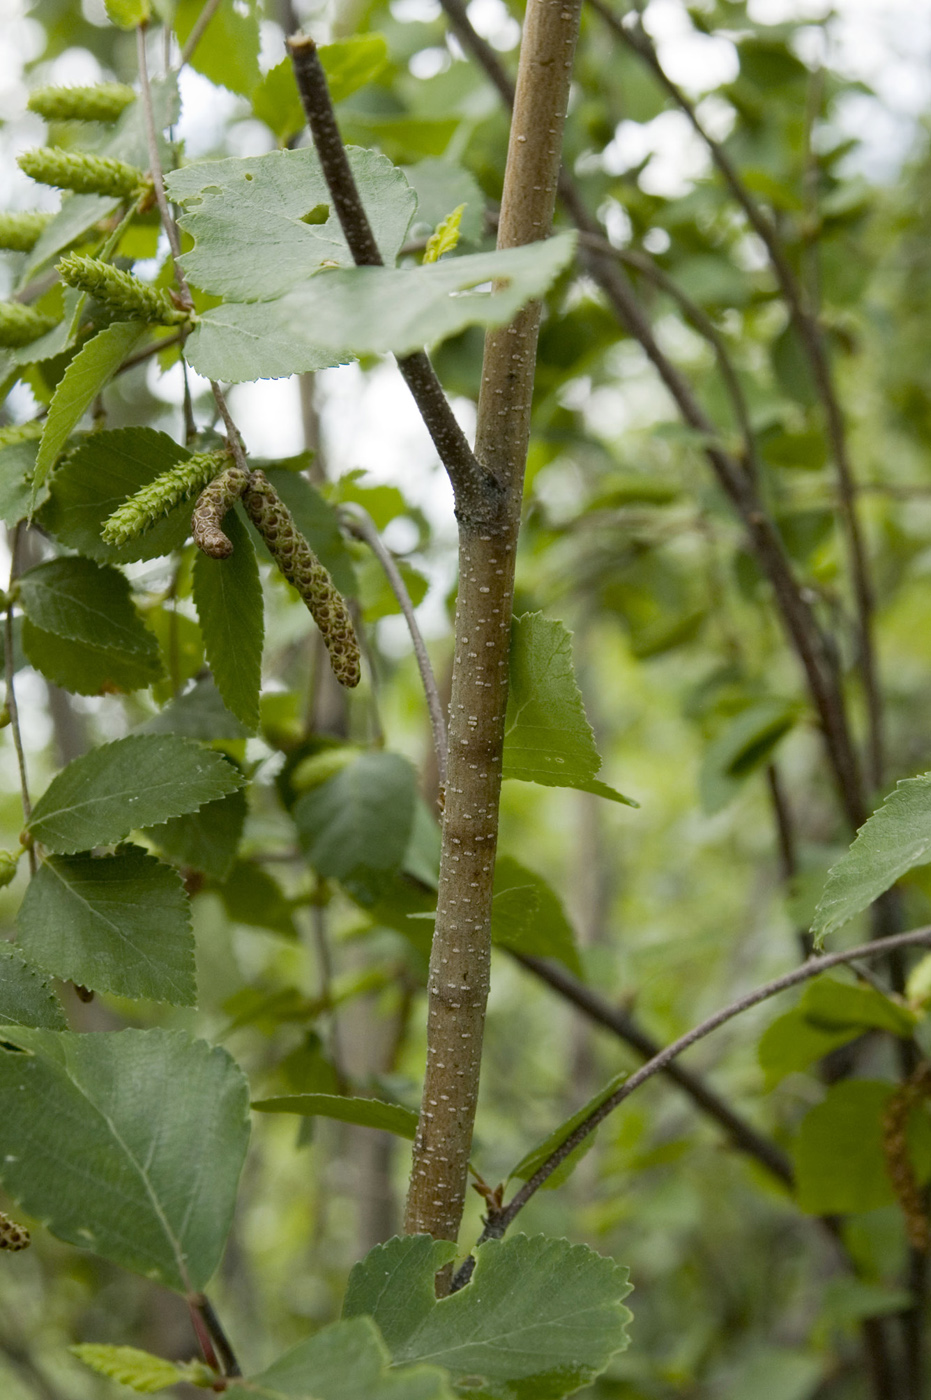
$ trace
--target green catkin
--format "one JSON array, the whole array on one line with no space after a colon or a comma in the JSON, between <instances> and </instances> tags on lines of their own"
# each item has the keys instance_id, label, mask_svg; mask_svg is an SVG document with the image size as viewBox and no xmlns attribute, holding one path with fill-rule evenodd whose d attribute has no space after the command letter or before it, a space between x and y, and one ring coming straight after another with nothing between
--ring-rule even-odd
<instances>
[{"instance_id":1,"label":"green catkin","mask_svg":"<svg viewBox=\"0 0 931 1400\"><path fill-rule=\"evenodd\" d=\"M163 473L124 502L106 521L101 532L104 542L113 545L121 545L143 534L174 507L198 493L221 472L229 456L226 450L195 454Z\"/></svg>"},{"instance_id":2,"label":"green catkin","mask_svg":"<svg viewBox=\"0 0 931 1400\"><path fill-rule=\"evenodd\" d=\"M188 313L176 307L167 292L152 286L98 258L71 253L57 264L57 270L67 284L90 295L113 311L119 319L141 320L151 324L176 325L188 319Z\"/></svg>"},{"instance_id":3,"label":"green catkin","mask_svg":"<svg viewBox=\"0 0 931 1400\"><path fill-rule=\"evenodd\" d=\"M0 1250L15 1252L28 1248L31 1242L31 1236L27 1228L15 1222L4 1213L0 1211Z\"/></svg>"},{"instance_id":4,"label":"green catkin","mask_svg":"<svg viewBox=\"0 0 931 1400\"><path fill-rule=\"evenodd\" d=\"M931 1247L931 1224L924 1192L917 1179L909 1151L908 1128L911 1112L931 1095L931 1063L922 1064L890 1097L882 1118L882 1142L887 1171L904 1216L907 1236L912 1249L926 1255Z\"/></svg>"},{"instance_id":5,"label":"green catkin","mask_svg":"<svg viewBox=\"0 0 931 1400\"><path fill-rule=\"evenodd\" d=\"M56 318L50 317L36 311L30 306L16 302L0 302L0 347L15 348L26 346L51 330L57 323Z\"/></svg>"},{"instance_id":6,"label":"green catkin","mask_svg":"<svg viewBox=\"0 0 931 1400\"><path fill-rule=\"evenodd\" d=\"M27 104L29 109L49 121L75 120L109 122L115 121L127 106L135 100L135 92L125 84L109 83L92 86L59 87L47 86L35 90L30 94Z\"/></svg>"},{"instance_id":7,"label":"green catkin","mask_svg":"<svg viewBox=\"0 0 931 1400\"><path fill-rule=\"evenodd\" d=\"M51 147L41 147L26 152L19 156L17 162L23 172L38 182L79 193L90 193L123 198L136 194L147 182L144 172L135 167L114 159L73 152Z\"/></svg>"},{"instance_id":8,"label":"green catkin","mask_svg":"<svg viewBox=\"0 0 931 1400\"><path fill-rule=\"evenodd\" d=\"M234 465L214 478L197 499L192 518L192 531L194 542L205 554L214 559L227 559L233 553L233 545L222 529L223 518L246 489L249 481L248 474Z\"/></svg>"},{"instance_id":9,"label":"green catkin","mask_svg":"<svg viewBox=\"0 0 931 1400\"><path fill-rule=\"evenodd\" d=\"M0 451L23 442L38 440L42 435L44 427L44 421L33 420L19 425L9 425L0 429Z\"/></svg>"},{"instance_id":10,"label":"green catkin","mask_svg":"<svg viewBox=\"0 0 931 1400\"><path fill-rule=\"evenodd\" d=\"M361 676L359 644L345 600L297 527L289 511L261 471L254 471L243 497L243 503L284 577L295 587L314 619L324 639L333 672L339 682L348 689L358 686Z\"/></svg>"},{"instance_id":11,"label":"green catkin","mask_svg":"<svg viewBox=\"0 0 931 1400\"><path fill-rule=\"evenodd\" d=\"M11 251L28 252L32 250L45 228L55 215L40 211L23 211L25 212L0 214L0 248Z\"/></svg>"}]
</instances>

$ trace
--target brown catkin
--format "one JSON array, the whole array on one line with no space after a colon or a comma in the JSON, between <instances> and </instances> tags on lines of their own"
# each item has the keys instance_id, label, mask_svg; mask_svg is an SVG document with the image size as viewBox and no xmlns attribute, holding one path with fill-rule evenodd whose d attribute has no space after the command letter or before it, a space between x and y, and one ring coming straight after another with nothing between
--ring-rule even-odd
<instances>
[{"instance_id":1,"label":"brown catkin","mask_svg":"<svg viewBox=\"0 0 931 1400\"><path fill-rule=\"evenodd\" d=\"M234 465L213 479L197 499L192 518L192 531L195 544L208 556L215 559L226 559L233 553L232 543L222 530L223 518L243 493L249 481L247 473Z\"/></svg>"},{"instance_id":2,"label":"brown catkin","mask_svg":"<svg viewBox=\"0 0 931 1400\"><path fill-rule=\"evenodd\" d=\"M887 1170L905 1219L907 1237L912 1248L922 1253L928 1253L931 1248L931 1225L925 1193L917 1180L908 1147L908 1125L911 1112L931 1095L931 1064L925 1062L891 1095L883 1115L882 1126L882 1140Z\"/></svg>"},{"instance_id":3,"label":"brown catkin","mask_svg":"<svg viewBox=\"0 0 931 1400\"><path fill-rule=\"evenodd\" d=\"M352 688L358 685L361 677L360 648L345 600L297 527L289 511L263 473L254 471L243 497L243 503L284 577L295 587L314 619L323 637L334 674L343 687Z\"/></svg>"},{"instance_id":4,"label":"brown catkin","mask_svg":"<svg viewBox=\"0 0 931 1400\"><path fill-rule=\"evenodd\" d=\"M28 1248L31 1242L30 1232L23 1226L10 1219L6 1214L0 1211L0 1250L15 1252Z\"/></svg>"}]
</instances>

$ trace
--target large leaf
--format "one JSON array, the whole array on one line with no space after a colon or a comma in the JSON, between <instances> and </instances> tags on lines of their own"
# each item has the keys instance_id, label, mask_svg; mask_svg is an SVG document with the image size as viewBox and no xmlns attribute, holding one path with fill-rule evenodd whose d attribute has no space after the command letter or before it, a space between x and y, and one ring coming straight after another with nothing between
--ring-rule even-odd
<instances>
[{"instance_id":1,"label":"large leaf","mask_svg":"<svg viewBox=\"0 0 931 1400\"><path fill-rule=\"evenodd\" d=\"M409 268L363 267L322 271L299 282L277 299L250 303L229 301L204 313L187 344L188 360L204 376L237 382L313 371L363 355L392 352L402 356L458 333L470 325L495 326L508 323L526 302L542 296L574 254L574 234L561 234L545 241L510 249L445 259L441 262Z\"/></svg>"},{"instance_id":2,"label":"large leaf","mask_svg":"<svg viewBox=\"0 0 931 1400\"><path fill-rule=\"evenodd\" d=\"M453 1400L453 1392L443 1371L433 1366L421 1365L390 1371L390 1355L376 1327L369 1318L360 1317L341 1321L323 1329L290 1350L268 1369L247 1382L249 1392L267 1400L434 1400Z\"/></svg>"},{"instance_id":3,"label":"large leaf","mask_svg":"<svg viewBox=\"0 0 931 1400\"><path fill-rule=\"evenodd\" d=\"M292 811L307 858L320 875L341 879L358 870L390 871L399 867L405 855L413 821L416 792L416 776L408 760L393 753L377 752L361 754L331 779L303 795Z\"/></svg>"},{"instance_id":4,"label":"large leaf","mask_svg":"<svg viewBox=\"0 0 931 1400\"><path fill-rule=\"evenodd\" d=\"M67 640L102 649L150 658L156 674L159 670L157 641L144 625L133 604L129 583L119 570L78 557L51 560L28 571L19 580L20 601L27 618L37 627Z\"/></svg>"},{"instance_id":5,"label":"large leaf","mask_svg":"<svg viewBox=\"0 0 931 1400\"><path fill-rule=\"evenodd\" d=\"M823 939L867 907L909 870L931 861L931 773L900 781L881 807L864 823L850 849L829 872L812 927L819 947Z\"/></svg>"},{"instance_id":6,"label":"large leaf","mask_svg":"<svg viewBox=\"0 0 931 1400\"><path fill-rule=\"evenodd\" d=\"M810 1214L840 1214L873 1210L893 1202L894 1195L883 1149L883 1114L894 1088L890 1083L859 1079L832 1085L822 1102L810 1110L802 1122L794 1153L799 1208ZM931 1177L931 1120L924 1106L910 1116L908 1134L910 1154L917 1177L922 1184Z\"/></svg>"},{"instance_id":7,"label":"large leaf","mask_svg":"<svg viewBox=\"0 0 931 1400\"><path fill-rule=\"evenodd\" d=\"M4 1041L20 1049L0 1049L0 1181L25 1210L45 1222L54 1235L183 1293L203 1289L217 1266L231 1222L238 1180L248 1140L248 1085L230 1055L182 1032L158 1030L86 1034L5 1028Z\"/></svg>"},{"instance_id":8,"label":"large leaf","mask_svg":"<svg viewBox=\"0 0 931 1400\"><path fill-rule=\"evenodd\" d=\"M57 459L67 439L97 394L110 379L139 338L145 333L145 327L134 321L116 322L98 332L73 358L57 386L51 402L37 456L32 488L36 494Z\"/></svg>"},{"instance_id":9,"label":"large leaf","mask_svg":"<svg viewBox=\"0 0 931 1400\"><path fill-rule=\"evenodd\" d=\"M56 776L34 808L28 827L33 837L58 854L70 854L119 841L131 831L155 825L196 809L243 786L243 778L221 755L206 750L190 740L167 736L131 736L99 747L71 762Z\"/></svg>"},{"instance_id":10,"label":"large leaf","mask_svg":"<svg viewBox=\"0 0 931 1400\"><path fill-rule=\"evenodd\" d=\"M326 263L350 269L354 266L313 147L290 151L280 151L253 158L198 162L171 174L165 181L172 197L187 208L179 221L196 243L183 260L186 276L199 287L237 302L265 301L284 295ZM349 149L350 164L385 263L393 263L407 232L417 199L402 173L385 157L371 150Z\"/></svg>"},{"instance_id":11,"label":"large leaf","mask_svg":"<svg viewBox=\"0 0 931 1400\"><path fill-rule=\"evenodd\" d=\"M191 455L166 434L144 426L95 433L65 459L50 481L50 498L38 514L39 522L62 543L98 561L121 563L168 554L181 545L189 535L192 507L190 502L177 506L143 535L122 545L107 545L100 536L103 523L128 497Z\"/></svg>"},{"instance_id":12,"label":"large leaf","mask_svg":"<svg viewBox=\"0 0 931 1400\"><path fill-rule=\"evenodd\" d=\"M558 896L544 879L511 857L499 856L495 864L491 930L492 941L515 952L557 959L578 976L583 975L573 931Z\"/></svg>"},{"instance_id":13,"label":"large leaf","mask_svg":"<svg viewBox=\"0 0 931 1400\"><path fill-rule=\"evenodd\" d=\"M332 101L338 103L375 77L387 62L387 45L383 34L366 33L318 47L317 52L327 77ZM294 75L292 62L289 57L268 71L261 83L250 92L254 114L271 128L282 146L306 126L306 118Z\"/></svg>"},{"instance_id":14,"label":"large leaf","mask_svg":"<svg viewBox=\"0 0 931 1400\"><path fill-rule=\"evenodd\" d=\"M376 1248L351 1272L343 1316L370 1315L379 1327L396 1365L428 1359L452 1372L455 1377L481 1377L497 1395L547 1400L567 1394L593 1379L628 1342L626 1325L632 1315L622 1302L630 1291L627 1269L581 1245L571 1245L567 1240L516 1235L479 1246L471 1283L450 1297L437 1301L434 1290L434 1273L455 1254L455 1245L421 1236L394 1239Z\"/></svg>"},{"instance_id":15,"label":"large leaf","mask_svg":"<svg viewBox=\"0 0 931 1400\"><path fill-rule=\"evenodd\" d=\"M194 948L188 897L176 872L139 848L130 847L97 859L88 855L52 856L44 861L29 886L17 917L20 945L30 959L45 970L93 990L184 1005L196 1003Z\"/></svg>"},{"instance_id":16,"label":"large leaf","mask_svg":"<svg viewBox=\"0 0 931 1400\"><path fill-rule=\"evenodd\" d=\"M42 1027L55 1030L64 1029L66 1024L62 1008L57 998L37 970L26 963L8 943L0 942L0 1025L10 1024Z\"/></svg>"},{"instance_id":17,"label":"large leaf","mask_svg":"<svg viewBox=\"0 0 931 1400\"><path fill-rule=\"evenodd\" d=\"M416 1134L418 1119L417 1113L402 1106L373 1099L317 1093L282 1096L255 1101L252 1107L258 1111L269 1113L293 1113L308 1117L321 1116L358 1125L387 1131L412 1141Z\"/></svg>"},{"instance_id":18,"label":"large leaf","mask_svg":"<svg viewBox=\"0 0 931 1400\"><path fill-rule=\"evenodd\" d=\"M546 785L581 789L632 806L638 805L595 777L602 765L572 666L570 633L561 622L545 618L542 614L529 614L513 620L510 667L510 685L505 728L503 776Z\"/></svg>"},{"instance_id":19,"label":"large leaf","mask_svg":"<svg viewBox=\"0 0 931 1400\"><path fill-rule=\"evenodd\" d=\"M223 527L233 546L233 553L225 560L212 559L198 550L193 572L193 593L207 656L216 686L226 707L253 733L258 727L262 655L264 636L264 605L258 565L250 536L237 511L226 514Z\"/></svg>"},{"instance_id":20,"label":"large leaf","mask_svg":"<svg viewBox=\"0 0 931 1400\"><path fill-rule=\"evenodd\" d=\"M509 1179L529 1180L552 1155L591 1114L610 1098L629 1076L627 1071L621 1071L609 1081L578 1110L549 1134L540 1144L525 1155L509 1174ZM544 1189L551 1189L561 1184L594 1144L596 1134L592 1132L570 1153L545 1182Z\"/></svg>"},{"instance_id":21,"label":"large leaf","mask_svg":"<svg viewBox=\"0 0 931 1400\"><path fill-rule=\"evenodd\" d=\"M258 14L254 4L240 5L233 0L221 0L195 48L191 60L192 67L216 84L247 97L260 80L259 58L260 39ZM179 42L183 45L203 11L201 0L178 0L175 10L175 27Z\"/></svg>"},{"instance_id":22,"label":"large leaf","mask_svg":"<svg viewBox=\"0 0 931 1400\"><path fill-rule=\"evenodd\" d=\"M31 664L47 679L69 691L84 695L94 695L133 691L146 688L163 674L158 653L126 652L94 646L85 641L72 641L37 627L25 616L22 627L23 648Z\"/></svg>"},{"instance_id":23,"label":"large leaf","mask_svg":"<svg viewBox=\"0 0 931 1400\"><path fill-rule=\"evenodd\" d=\"M810 982L803 993L798 1006L772 1023L761 1038L758 1048L759 1063L767 1075L767 1088L771 1087L789 1073L801 1071L833 1050L870 1030L883 1030L907 1040L913 1035L918 1016L872 987L854 985L828 977L821 977Z\"/></svg>"}]
</instances>

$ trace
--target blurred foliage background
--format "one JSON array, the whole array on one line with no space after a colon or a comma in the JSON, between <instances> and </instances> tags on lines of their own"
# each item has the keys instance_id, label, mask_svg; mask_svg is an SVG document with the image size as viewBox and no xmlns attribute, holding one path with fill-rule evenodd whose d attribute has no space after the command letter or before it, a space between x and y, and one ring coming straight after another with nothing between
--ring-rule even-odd
<instances>
[{"instance_id":1,"label":"blurred foliage background","mask_svg":"<svg viewBox=\"0 0 931 1400\"><path fill-rule=\"evenodd\" d=\"M702 434L683 426L640 345L623 331L592 276L577 268L549 296L542 338L515 612L543 611L574 629L574 659L609 781L640 800L637 812L583 794L505 783L501 852L550 881L572 927L583 979L661 1044L798 958L826 870L852 838L824 764L817 721L757 562L706 464ZM882 789L929 767L931 636L931 392L926 345L931 303L931 185L926 110L895 125L862 80L834 62L839 20L820 6L793 20L735 0L653 1L644 20L698 111L772 221L787 259L823 324L846 426L873 586L888 751ZM255 774L239 853L160 849L184 868L194 901L201 1007L194 1013L100 999L68 1003L75 1029L181 1024L227 1046L248 1072L255 1095L356 1087L416 1107L423 1056L426 954L430 884L409 873L381 895L328 880L303 859L288 812L297 765L334 744L387 745L416 764L425 810L436 810L436 775L419 678L395 602L363 545L331 544L366 624L369 676L348 704L334 690L302 606L269 579L262 738L225 737L217 745ZM588 1393L602 1400L668 1400L678 1396L806 1400L876 1395L862 1348L864 1319L879 1317L898 1357L921 1284L890 1189L872 1180L833 1236L672 1084L655 1080L601 1128L596 1146L559 1190L536 1196L520 1226L586 1241L632 1268L633 1346ZM746 446L722 358L739 389L757 453L760 487L806 595L837 650L860 748L866 727L855 618L823 405L762 246L674 100L638 55L591 9L585 10L565 157L583 201L626 264L664 355L678 367L730 451ZM282 37L299 22L321 39L383 34L385 57L337 108L347 141L379 147L406 168L422 199L415 243L465 197L464 246L492 247L508 127L500 98L431 0L350 0L331 8L224 0L182 80L183 116L176 133L189 155L253 154L306 139L288 84ZM398 1226L408 1159L407 1144L333 1122L260 1114L215 1302L252 1370L336 1315L349 1265ZM447 490L390 367L371 365L232 393L252 450L306 472L330 501L363 503L403 563L441 683L448 683L455 537ZM0 1387L5 1400L83 1400L116 1392L67 1356L72 1341L130 1342L175 1357L194 1350L180 1301L36 1230L34 1248L0 1266ZM496 950L474 1164L492 1187L547 1132L636 1056L623 1041L585 1018L504 949ZM188 555L129 567L138 598L172 662L156 694L71 696L24 664L18 678L33 789L90 744L140 727L203 671ZM893 1081L898 1065L889 1039L868 1033L824 1060L834 1041L760 1065L759 1038L793 1003L788 999L756 1009L692 1053L689 1065L792 1158L805 1120L844 1075ZM4 89L3 156L15 207L34 206L36 193L9 163L15 150L46 138L44 123L23 111L29 87L135 76L133 38L107 25L102 0L43 0L9 15L9 47L22 61ZM183 437L179 372L168 355L124 373L106 395L107 427L144 423ZM470 331L438 348L436 366L465 424L474 421L482 338ZM475 0L468 11L506 73L515 72L520 7ZM51 360L6 402L6 423L41 413L63 367ZM14 846L22 821L11 744L3 738L2 845ZM931 883L920 869L903 889L903 927L931 920ZM10 937L23 877L0 893L0 915ZM124 255L161 261L154 223ZM200 5L178 0L174 24L184 37ZM194 415L209 424L213 409L195 376ZM462 1241L478 1235L482 1202L474 1197ZM853 944L868 935L864 919L840 935ZM60 124L56 145L78 139ZM875 131L896 137L884 154Z\"/></svg>"}]
</instances>

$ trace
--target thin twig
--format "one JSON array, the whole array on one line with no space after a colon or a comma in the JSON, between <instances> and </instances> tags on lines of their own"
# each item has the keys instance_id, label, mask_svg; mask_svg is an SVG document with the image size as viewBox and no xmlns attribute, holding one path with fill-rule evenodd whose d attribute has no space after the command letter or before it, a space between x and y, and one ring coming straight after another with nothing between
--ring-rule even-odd
<instances>
[{"instance_id":1,"label":"thin twig","mask_svg":"<svg viewBox=\"0 0 931 1400\"><path fill-rule=\"evenodd\" d=\"M219 8L221 0L207 0L197 19L180 54L179 69L183 67L190 62L203 34Z\"/></svg>"},{"instance_id":2,"label":"thin twig","mask_svg":"<svg viewBox=\"0 0 931 1400\"><path fill-rule=\"evenodd\" d=\"M609 1002L554 962L515 952L515 960L598 1024L611 1031L645 1060L651 1060L661 1053L661 1047L627 1011ZM782 1150L737 1113L696 1074L672 1062L663 1071L706 1114L721 1126L737 1148L753 1158L791 1189L794 1183L794 1175L790 1161Z\"/></svg>"},{"instance_id":3,"label":"thin twig","mask_svg":"<svg viewBox=\"0 0 931 1400\"><path fill-rule=\"evenodd\" d=\"M163 350L168 349L182 342L184 338L183 332L177 332L154 342L123 362L116 373L121 374L152 358Z\"/></svg>"},{"instance_id":4,"label":"thin twig","mask_svg":"<svg viewBox=\"0 0 931 1400\"><path fill-rule=\"evenodd\" d=\"M501 1237L520 1211L557 1168L606 1117L644 1083L666 1069L680 1054L724 1024L764 1001L837 966L886 955L891 951L931 943L931 925L884 939L881 944L871 943L848 950L812 958L808 962L746 994L710 1017L663 1049L630 1077L623 1085L572 1132L502 1210L489 1219L481 1240Z\"/></svg>"},{"instance_id":5,"label":"thin twig","mask_svg":"<svg viewBox=\"0 0 931 1400\"><path fill-rule=\"evenodd\" d=\"M351 503L342 508L341 513L349 531L368 545L379 561L403 614L409 630L426 698L435 748L440 790L445 790L447 778L448 744L445 719L436 680L411 599L394 557L384 544L370 516L361 506Z\"/></svg>"},{"instance_id":6,"label":"thin twig","mask_svg":"<svg viewBox=\"0 0 931 1400\"><path fill-rule=\"evenodd\" d=\"M232 1347L209 1299L204 1293L188 1296L192 1322L207 1363L225 1377L240 1377L242 1372Z\"/></svg>"},{"instance_id":7,"label":"thin twig","mask_svg":"<svg viewBox=\"0 0 931 1400\"><path fill-rule=\"evenodd\" d=\"M302 35L287 40L295 76L322 170L354 262L361 266L383 266L383 261L358 191L340 135L325 75L313 40ZM454 488L458 512L479 519L494 515L500 503L500 493L493 478L480 466L450 406L428 358L423 351L398 359L398 366L412 394Z\"/></svg>"},{"instance_id":8,"label":"thin twig","mask_svg":"<svg viewBox=\"0 0 931 1400\"><path fill-rule=\"evenodd\" d=\"M146 27L140 24L136 30L137 58L150 169L157 205L168 240L182 301L191 309L194 303L180 264L181 250L180 235L168 204L158 146L158 135L156 130L150 83L148 75L146 49Z\"/></svg>"},{"instance_id":9,"label":"thin twig","mask_svg":"<svg viewBox=\"0 0 931 1400\"><path fill-rule=\"evenodd\" d=\"M25 754L22 739L14 679L15 669L13 649L14 645L13 612L14 606L13 595L18 572L22 523L18 523L13 530L10 539L11 564L4 625L6 704L18 764L24 824L28 825L32 811ZM31 841L28 847L28 857L31 875L36 874L37 864L35 851Z\"/></svg>"}]
</instances>

